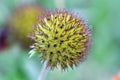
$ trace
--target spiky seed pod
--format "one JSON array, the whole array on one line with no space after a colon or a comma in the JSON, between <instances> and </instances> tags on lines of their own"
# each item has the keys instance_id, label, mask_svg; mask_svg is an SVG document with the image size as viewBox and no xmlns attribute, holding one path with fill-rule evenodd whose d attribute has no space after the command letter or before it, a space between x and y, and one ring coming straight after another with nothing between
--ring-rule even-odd
<instances>
[{"instance_id":1,"label":"spiky seed pod","mask_svg":"<svg viewBox=\"0 0 120 80\"><path fill-rule=\"evenodd\" d=\"M38 22L38 17L42 15L43 15L44 11L44 9L40 6L36 4L25 4L21 5L15 8L17 9L13 10L13 11L8 22L9 28L8 26L10 34L12 34L14 39L19 42L22 46L22 47L26 48L30 48L29 47L32 41L27 37L28 33L30 33L32 30L32 26Z\"/></svg>"},{"instance_id":2,"label":"spiky seed pod","mask_svg":"<svg viewBox=\"0 0 120 80\"><path fill-rule=\"evenodd\" d=\"M35 42L32 47L34 51L42 53L40 57L41 61L45 61L47 62L47 66L53 69L59 65L60 65L63 70L69 67L69 65L72 69L74 65L76 66L80 63L78 62L82 62L85 57L85 56L87 53L90 41L90 32L88 28L87 23L86 25L82 18L78 18L73 14L72 13L65 10L56 10L53 12L46 13L46 15L40 18L39 23L35 25L33 31L30 35L30 39L31 37Z\"/></svg>"}]
</instances>

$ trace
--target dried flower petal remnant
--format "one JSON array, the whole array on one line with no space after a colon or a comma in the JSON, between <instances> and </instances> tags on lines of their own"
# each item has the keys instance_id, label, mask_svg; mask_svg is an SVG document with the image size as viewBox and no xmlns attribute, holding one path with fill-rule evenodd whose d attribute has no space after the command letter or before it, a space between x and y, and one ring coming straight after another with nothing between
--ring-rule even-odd
<instances>
[{"instance_id":1,"label":"dried flower petal remnant","mask_svg":"<svg viewBox=\"0 0 120 80\"><path fill-rule=\"evenodd\" d=\"M33 32L30 36L35 42L32 47L34 51L42 53L40 58L42 62L43 61L47 61L47 66L53 69L59 65L60 65L62 69L65 69L69 67L69 65L72 69L74 65L77 66L84 58L88 50L89 45L90 41L89 36L90 38L90 32L87 25L84 22L81 18L78 18L73 14L65 10L55 10L57 11L47 13L46 15L40 18L39 23L34 26L34 28Z\"/></svg>"}]
</instances>

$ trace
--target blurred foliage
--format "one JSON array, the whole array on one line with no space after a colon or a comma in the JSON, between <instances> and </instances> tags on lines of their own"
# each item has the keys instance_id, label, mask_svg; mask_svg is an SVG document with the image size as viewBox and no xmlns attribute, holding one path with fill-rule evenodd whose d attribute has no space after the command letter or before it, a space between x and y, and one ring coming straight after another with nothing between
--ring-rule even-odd
<instances>
[{"instance_id":1,"label":"blurred foliage","mask_svg":"<svg viewBox=\"0 0 120 80\"><path fill-rule=\"evenodd\" d=\"M80 64L78 68L70 69L67 70L69 71L61 72L58 68L53 71L49 71L47 75L46 80L111 80L114 75L120 71L120 30L120 22L119 24L120 18L120 12L119 8L120 2L119 0L62 0L64 4L63 3L64 8L65 8L78 13L81 16L90 24L90 28L92 32L92 44L91 49L88 56L87 55L87 60ZM41 69L41 64L38 57L35 57L31 59L28 59L28 51L23 51L25 50L20 49L19 45L13 44L15 45L10 46L10 48L5 51L0 51L0 80L36 80L38 77L39 73ZM0 30L3 26L1 25L5 24L5 22L9 16L9 13L10 15L12 9L14 9L16 5L19 5L23 3L34 3L36 2L40 4L46 8L52 10L59 7L56 4L55 0L10 0L12 1L6 0L0 0Z\"/></svg>"}]
</instances>

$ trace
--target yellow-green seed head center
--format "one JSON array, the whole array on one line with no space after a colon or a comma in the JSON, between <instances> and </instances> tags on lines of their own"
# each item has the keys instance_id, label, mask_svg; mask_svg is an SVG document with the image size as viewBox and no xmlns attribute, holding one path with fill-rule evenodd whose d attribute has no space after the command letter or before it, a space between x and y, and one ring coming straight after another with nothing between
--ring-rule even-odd
<instances>
[{"instance_id":1,"label":"yellow-green seed head center","mask_svg":"<svg viewBox=\"0 0 120 80\"><path fill-rule=\"evenodd\" d=\"M87 27L83 24L82 20L79 20L75 17L70 14L66 13L59 12L57 13L51 14L48 16L43 18L35 27L34 32L34 36L32 36L36 39L33 39L37 42L34 45L34 47L38 52L42 52L41 59L43 61L47 61L47 65L51 68L57 67L57 65L60 65L62 68L63 69L67 68L68 66L73 67L73 65L77 65L82 59L84 55L85 57L85 52L87 49L88 48L86 44L89 42L89 38L88 31L85 27Z\"/></svg>"}]
</instances>

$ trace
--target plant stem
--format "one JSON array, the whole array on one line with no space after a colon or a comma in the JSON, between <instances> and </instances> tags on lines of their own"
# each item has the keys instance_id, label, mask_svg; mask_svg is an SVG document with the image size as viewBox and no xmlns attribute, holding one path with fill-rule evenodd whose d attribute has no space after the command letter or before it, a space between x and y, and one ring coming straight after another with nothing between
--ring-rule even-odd
<instances>
[{"instance_id":1,"label":"plant stem","mask_svg":"<svg viewBox=\"0 0 120 80\"><path fill-rule=\"evenodd\" d=\"M45 62L39 75L38 80L45 80L46 74L47 76L48 69L46 69L46 62Z\"/></svg>"}]
</instances>

